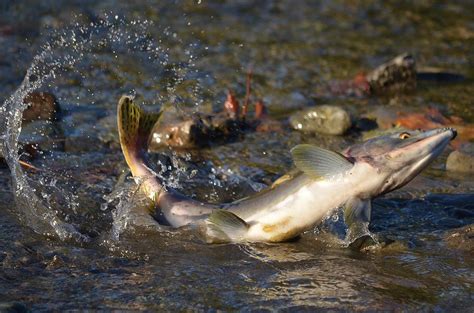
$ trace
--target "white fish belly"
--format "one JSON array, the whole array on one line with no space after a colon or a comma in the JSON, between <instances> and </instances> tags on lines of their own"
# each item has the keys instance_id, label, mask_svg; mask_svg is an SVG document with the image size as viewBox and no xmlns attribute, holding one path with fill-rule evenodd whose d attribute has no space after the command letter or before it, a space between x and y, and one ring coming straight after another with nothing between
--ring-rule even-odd
<instances>
[{"instance_id":1,"label":"white fish belly","mask_svg":"<svg viewBox=\"0 0 474 313\"><path fill-rule=\"evenodd\" d=\"M342 205L350 196L347 192L347 185L342 179L337 181L325 180L327 181L318 181L304 186L296 192L290 195L272 207L249 218L247 221L251 226L248 232L248 240L257 241L281 241L290 239L318 224L329 212Z\"/></svg>"}]
</instances>

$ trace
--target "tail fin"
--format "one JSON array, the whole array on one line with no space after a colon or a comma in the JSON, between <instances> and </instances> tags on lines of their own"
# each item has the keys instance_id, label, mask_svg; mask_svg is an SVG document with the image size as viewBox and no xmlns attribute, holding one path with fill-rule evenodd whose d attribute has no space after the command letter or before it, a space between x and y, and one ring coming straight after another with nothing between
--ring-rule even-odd
<instances>
[{"instance_id":1,"label":"tail fin","mask_svg":"<svg viewBox=\"0 0 474 313\"><path fill-rule=\"evenodd\" d=\"M151 171L146 164L145 154L148 148L150 140L150 134L155 124L161 116L162 112L156 113L150 113L146 112L133 102L132 98L128 96L123 96L119 99L117 116L119 137L122 150L127 163L131 170L134 177L145 177L153 175Z\"/></svg>"}]
</instances>

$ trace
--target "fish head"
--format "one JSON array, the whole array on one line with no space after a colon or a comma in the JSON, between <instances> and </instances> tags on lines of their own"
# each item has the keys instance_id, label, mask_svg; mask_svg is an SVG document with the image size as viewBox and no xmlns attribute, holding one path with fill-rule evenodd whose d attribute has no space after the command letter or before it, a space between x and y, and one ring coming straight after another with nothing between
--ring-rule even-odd
<instances>
[{"instance_id":1,"label":"fish head","mask_svg":"<svg viewBox=\"0 0 474 313\"><path fill-rule=\"evenodd\" d=\"M383 177L383 184L379 193L385 193L401 187L410 181L431 163L430 162L440 154L452 139L456 137L457 133L454 128L440 128L426 131L406 131L398 132L374 138L360 144L355 145L346 150L343 154L355 163L359 162L366 163L371 167L377 171L374 172Z\"/></svg>"}]
</instances>

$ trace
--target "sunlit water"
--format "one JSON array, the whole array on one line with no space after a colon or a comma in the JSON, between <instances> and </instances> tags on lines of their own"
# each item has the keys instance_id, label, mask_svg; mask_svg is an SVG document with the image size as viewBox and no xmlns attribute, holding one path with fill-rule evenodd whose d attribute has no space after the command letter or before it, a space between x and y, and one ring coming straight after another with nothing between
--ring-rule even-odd
<instances>
[{"instance_id":1,"label":"sunlit water","mask_svg":"<svg viewBox=\"0 0 474 313\"><path fill-rule=\"evenodd\" d=\"M133 309L200 310L217 309L349 310L466 310L473 305L473 252L450 248L443 240L448 230L474 223L473 181L470 176L449 174L443 170L444 154L431 168L405 188L375 201L371 231L380 243L365 252L353 251L338 234L341 222L336 215L328 217L324 224L296 241L282 244L206 245L193 229L174 230L158 225L141 209L149 205L130 178L117 143L115 124L115 106L121 94L137 95L137 101L156 110L165 102L182 109L201 111L221 110L227 88L233 89L243 100L246 68L254 68L253 98L263 98L274 116L282 117L304 105L327 103L343 105L356 117L381 105L403 109L433 105L474 123L471 105L474 94L472 83L446 84L421 83L416 94L391 98L351 98L323 96L317 91L333 80L349 78L402 52L411 51L422 65L439 66L472 78L473 13L468 4L444 5L424 4L414 8L400 8L398 3L385 7L376 3L361 5L322 2L317 4L258 2L215 3L197 2L124 5L106 1L92 4L88 10L65 1L38 4L35 0L16 4L0 4L2 18L13 34L0 35L1 77L0 148L10 169L0 168L0 302L20 301L33 310L98 309ZM345 137L307 136L287 129L282 132L249 134L241 141L192 152L164 150L152 158L156 164L167 164L160 173L169 185L199 199L213 202L230 201L258 191L292 167L288 149L304 141L339 150L361 139L357 133ZM47 90L57 95L62 111L59 121L49 124L62 134L55 139L65 146L41 153L32 163L39 171L25 171L19 164L19 141L24 95L35 90ZM42 137L49 138L51 133L40 133Z\"/></svg>"}]
</instances>

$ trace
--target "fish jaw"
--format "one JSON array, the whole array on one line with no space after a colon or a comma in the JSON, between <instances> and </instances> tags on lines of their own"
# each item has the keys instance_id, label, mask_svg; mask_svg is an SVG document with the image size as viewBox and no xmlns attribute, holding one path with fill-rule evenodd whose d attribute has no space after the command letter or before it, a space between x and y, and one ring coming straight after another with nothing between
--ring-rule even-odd
<instances>
[{"instance_id":1,"label":"fish jaw","mask_svg":"<svg viewBox=\"0 0 474 313\"><path fill-rule=\"evenodd\" d=\"M437 129L425 132L420 140L406 147L395 150L385 156L387 164L382 171L387 173L387 178L382 189L381 194L387 193L396 189L400 188L408 183L430 164L434 159L440 155L452 139L456 138L456 130L449 128Z\"/></svg>"}]
</instances>

